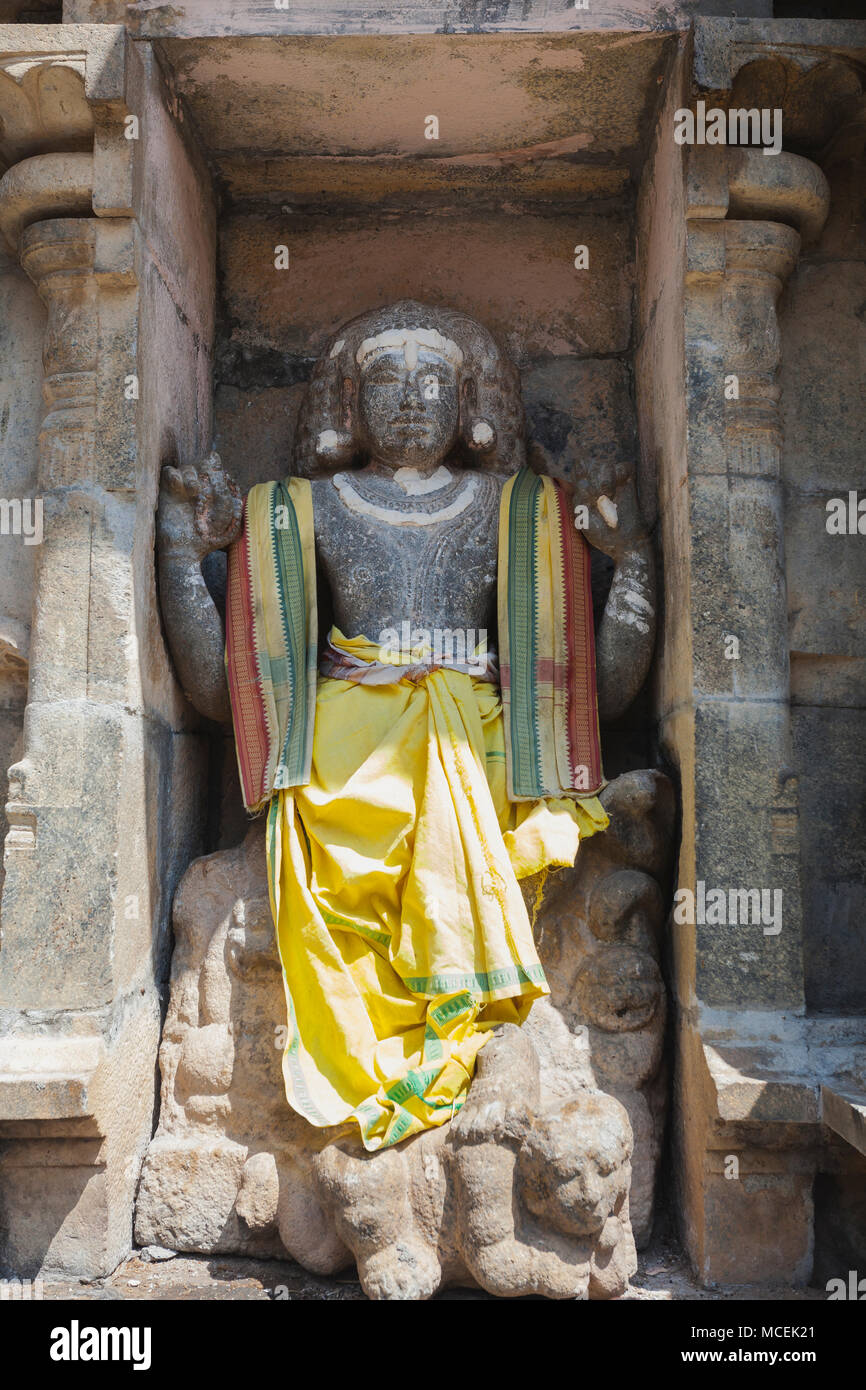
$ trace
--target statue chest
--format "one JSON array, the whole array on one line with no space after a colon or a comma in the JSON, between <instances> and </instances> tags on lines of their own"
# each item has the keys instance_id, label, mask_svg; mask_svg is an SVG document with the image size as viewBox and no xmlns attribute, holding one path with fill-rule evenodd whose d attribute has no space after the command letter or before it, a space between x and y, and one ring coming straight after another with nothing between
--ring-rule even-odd
<instances>
[{"instance_id":1,"label":"statue chest","mask_svg":"<svg viewBox=\"0 0 866 1390\"><path fill-rule=\"evenodd\" d=\"M313 493L317 554L330 587L336 621L343 631L370 635L406 620L428 626L483 626L493 615L496 587L499 501L503 479L478 473L458 472L447 486L424 493L408 493L389 481L355 472L313 481Z\"/></svg>"}]
</instances>

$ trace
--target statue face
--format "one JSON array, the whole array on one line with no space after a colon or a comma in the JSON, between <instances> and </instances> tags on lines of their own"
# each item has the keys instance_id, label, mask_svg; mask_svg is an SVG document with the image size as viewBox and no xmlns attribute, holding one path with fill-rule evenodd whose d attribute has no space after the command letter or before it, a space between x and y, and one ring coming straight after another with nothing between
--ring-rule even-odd
<instances>
[{"instance_id":1,"label":"statue face","mask_svg":"<svg viewBox=\"0 0 866 1390\"><path fill-rule=\"evenodd\" d=\"M403 466L428 467L441 463L453 446L457 437L459 417L458 382L455 367L429 348L420 350L413 365L408 365L403 350L381 352L362 372L359 397L359 413L366 444L374 458L396 468Z\"/></svg>"}]
</instances>

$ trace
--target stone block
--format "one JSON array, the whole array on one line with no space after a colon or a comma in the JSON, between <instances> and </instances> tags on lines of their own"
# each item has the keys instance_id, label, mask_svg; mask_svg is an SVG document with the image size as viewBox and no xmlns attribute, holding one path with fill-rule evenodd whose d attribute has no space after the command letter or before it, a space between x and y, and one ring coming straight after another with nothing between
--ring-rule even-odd
<instances>
[{"instance_id":1,"label":"stone block","mask_svg":"<svg viewBox=\"0 0 866 1390\"><path fill-rule=\"evenodd\" d=\"M696 924L697 996L706 1004L721 1007L797 1008L803 1004L802 915L799 880L799 820L786 705L730 701L701 702L695 712L695 874L707 889L722 890L729 904L731 890L744 889L768 891L771 911L775 904L774 893L781 892L781 930L771 935L750 916L749 924Z\"/></svg>"},{"instance_id":2,"label":"stone block","mask_svg":"<svg viewBox=\"0 0 866 1390\"><path fill-rule=\"evenodd\" d=\"M694 476L689 485L691 530L690 589L692 632L693 687L697 697L786 701L789 683L782 540L782 508L776 487L762 478ZM734 648L727 638L738 639Z\"/></svg>"},{"instance_id":3,"label":"stone block","mask_svg":"<svg viewBox=\"0 0 866 1390\"><path fill-rule=\"evenodd\" d=\"M110 1273L129 1250L132 1236L132 1206L142 1157L152 1129L151 1063L159 1033L159 1000L153 991L138 990L115 1005L112 1016L94 1014L29 1020L0 1042L0 1267L19 1278L53 1274L93 1278Z\"/></svg>"},{"instance_id":4,"label":"stone block","mask_svg":"<svg viewBox=\"0 0 866 1390\"><path fill-rule=\"evenodd\" d=\"M157 826L152 813L156 803L143 796L147 752L142 722L115 707L72 702L29 706L26 717L27 753L10 775L10 819L17 832L7 843L3 910L4 940L0 963L0 1003L14 1009L89 1009L110 1003L114 990L142 972L149 974L154 897L166 865L157 858ZM65 757L54 756L60 746ZM135 913L127 911L135 899Z\"/></svg>"},{"instance_id":5,"label":"stone block","mask_svg":"<svg viewBox=\"0 0 866 1390\"><path fill-rule=\"evenodd\" d=\"M826 527L828 515L825 503L833 497L842 497L848 504L848 490L828 490L818 495L808 495L798 490L787 494L785 512L785 545L791 649L798 653L858 657L866 655L866 643L864 639L861 592L866 572L866 537L858 534L829 534Z\"/></svg>"},{"instance_id":6,"label":"stone block","mask_svg":"<svg viewBox=\"0 0 866 1390\"><path fill-rule=\"evenodd\" d=\"M800 788L801 818L807 830L802 842L804 938L807 1003L815 1010L844 1014L866 1011L866 954L864 950L864 922L866 915L866 855L863 844L863 789L866 784L866 710L797 706L792 712L794 753Z\"/></svg>"},{"instance_id":7,"label":"stone block","mask_svg":"<svg viewBox=\"0 0 866 1390\"><path fill-rule=\"evenodd\" d=\"M754 1175L742 1172L738 1180L729 1180L719 1174L707 1174L704 1181L704 1247L702 1277L707 1284L735 1284L739 1286L775 1282L783 1275L786 1285L805 1286L811 1273L813 1252L812 1224L813 1220L812 1175L784 1174Z\"/></svg>"},{"instance_id":8,"label":"stone block","mask_svg":"<svg viewBox=\"0 0 866 1390\"><path fill-rule=\"evenodd\" d=\"M782 393L780 402L785 436L784 473L787 484L823 500L862 484L862 463L866 437L866 417L861 364L866 356L866 325L859 307L866 299L866 265L861 261L814 263L807 261L797 266L780 302L780 325L783 347L779 379ZM813 559L808 551L802 557L803 574Z\"/></svg>"}]
</instances>

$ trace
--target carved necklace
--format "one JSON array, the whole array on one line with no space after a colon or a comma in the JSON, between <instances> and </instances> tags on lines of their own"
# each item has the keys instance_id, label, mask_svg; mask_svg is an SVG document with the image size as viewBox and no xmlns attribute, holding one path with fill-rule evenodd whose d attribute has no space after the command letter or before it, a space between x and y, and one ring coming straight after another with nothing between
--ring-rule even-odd
<instances>
[{"instance_id":1,"label":"carved necklace","mask_svg":"<svg viewBox=\"0 0 866 1390\"><path fill-rule=\"evenodd\" d=\"M386 506L382 494L382 484L378 488L372 478L340 473L333 476L332 481L345 505L356 514L369 516L391 525L409 525L428 526L453 519L466 510L475 498L478 482L478 476L471 473L460 478L453 478L444 467L424 482L434 482L442 472L447 474L447 482L429 489L413 488L413 493L403 498L387 493L388 502ZM438 506L431 505L429 510L418 510L419 497L425 495L433 501L433 493Z\"/></svg>"}]
</instances>

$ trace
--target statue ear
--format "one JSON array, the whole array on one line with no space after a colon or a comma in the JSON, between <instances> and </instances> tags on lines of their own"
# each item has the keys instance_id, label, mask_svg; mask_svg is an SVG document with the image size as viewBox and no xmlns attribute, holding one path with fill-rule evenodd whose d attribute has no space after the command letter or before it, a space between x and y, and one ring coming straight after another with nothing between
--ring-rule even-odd
<instances>
[{"instance_id":1,"label":"statue ear","mask_svg":"<svg viewBox=\"0 0 866 1390\"><path fill-rule=\"evenodd\" d=\"M464 378L461 386L460 401L460 428L461 436L467 448L475 453L488 453L495 449L497 441L496 432L492 424L479 414L477 403L477 391L475 379L471 376Z\"/></svg>"},{"instance_id":2,"label":"statue ear","mask_svg":"<svg viewBox=\"0 0 866 1390\"><path fill-rule=\"evenodd\" d=\"M343 377L340 390L339 422L336 428L326 428L318 432L315 442L316 461L327 468L340 467L352 461L355 451L355 384L352 377Z\"/></svg>"}]
</instances>

